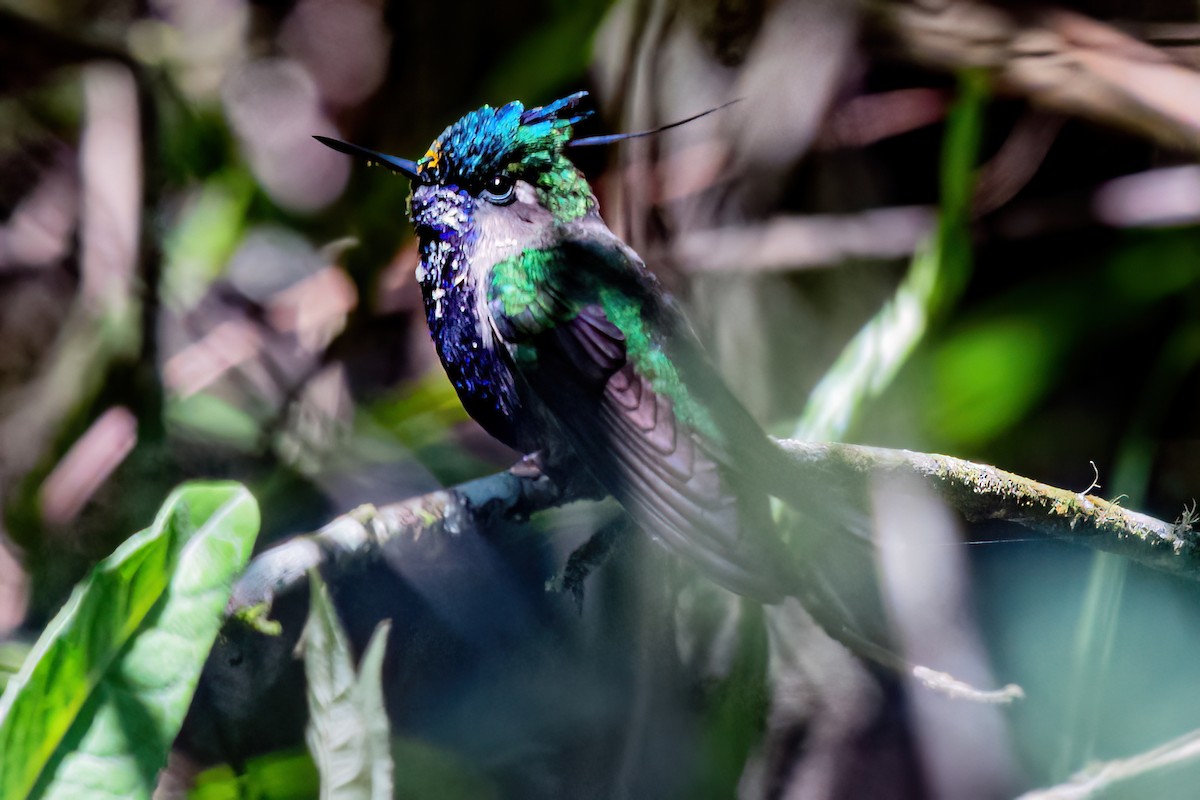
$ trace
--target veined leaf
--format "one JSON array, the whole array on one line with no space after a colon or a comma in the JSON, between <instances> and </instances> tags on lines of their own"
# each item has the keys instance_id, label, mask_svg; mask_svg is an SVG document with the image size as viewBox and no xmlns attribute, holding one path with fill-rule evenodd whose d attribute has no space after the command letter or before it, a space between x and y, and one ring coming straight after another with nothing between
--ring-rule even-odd
<instances>
[{"instance_id":1,"label":"veined leaf","mask_svg":"<svg viewBox=\"0 0 1200 800\"><path fill-rule=\"evenodd\" d=\"M381 672L390 621L384 621L377 626L362 658L361 671L356 674L347 637L339 621L325 585L314 571L311 576L310 610L304 633L304 651L310 718L306 733L309 749L321 775L321 800L392 800L393 764L390 748L389 723L382 693Z\"/></svg>"},{"instance_id":2,"label":"veined leaf","mask_svg":"<svg viewBox=\"0 0 1200 800\"><path fill-rule=\"evenodd\" d=\"M187 484L173 492L150 527L131 537L94 569L44 631L18 674L8 684L0 703L0 798L150 797L171 744L183 720L206 657L219 630L232 579L249 558L258 529L258 507L247 490L233 483Z\"/></svg>"}]
</instances>

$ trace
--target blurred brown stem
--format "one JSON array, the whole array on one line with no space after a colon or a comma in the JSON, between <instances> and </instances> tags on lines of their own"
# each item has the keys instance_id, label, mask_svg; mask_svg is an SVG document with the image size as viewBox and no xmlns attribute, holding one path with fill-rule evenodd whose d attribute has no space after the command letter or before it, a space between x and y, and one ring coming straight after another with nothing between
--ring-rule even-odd
<instances>
[{"instance_id":1,"label":"blurred brown stem","mask_svg":"<svg viewBox=\"0 0 1200 800\"><path fill-rule=\"evenodd\" d=\"M868 17L874 31L897 56L931 68L950 71L983 70L1000 90L1025 97L1043 110L1083 117L1128 131L1173 148L1200 152L1200 74L1171 52L1155 47L1103 22L1054 6L1031 6L1013 9L974 0L952 0L935 3L867 0Z\"/></svg>"}]
</instances>

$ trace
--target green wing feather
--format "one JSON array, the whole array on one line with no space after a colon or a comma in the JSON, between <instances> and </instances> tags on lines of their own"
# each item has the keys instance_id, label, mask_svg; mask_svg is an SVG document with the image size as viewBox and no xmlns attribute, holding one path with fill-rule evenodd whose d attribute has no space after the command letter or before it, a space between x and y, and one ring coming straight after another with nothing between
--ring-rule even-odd
<instances>
[{"instance_id":1,"label":"green wing feather","mask_svg":"<svg viewBox=\"0 0 1200 800\"><path fill-rule=\"evenodd\" d=\"M500 338L531 357L513 359L532 406L539 405L546 423L569 448L569 463L580 463L668 550L688 560L726 588L766 603L795 595L832 636L855 648L887 641L887 626L878 595L869 584L874 572L874 552L868 538L869 523L856 499L829 485L813 486L797 481L784 456L735 397L712 366L684 316L631 249L603 228L589 236L575 232L560 244L495 268L491 288L493 321ZM781 498L801 514L785 548L769 512L768 494Z\"/></svg>"},{"instance_id":2,"label":"green wing feather","mask_svg":"<svg viewBox=\"0 0 1200 800\"><path fill-rule=\"evenodd\" d=\"M731 590L769 602L782 598L791 582L789 564L773 531L765 491L740 482L734 454L756 437L761 447L770 447L764 435L732 397L716 404L736 413L724 420L684 381L671 351L687 352L692 360L702 352L683 319L629 249L613 237L610 242L573 239L546 250L532 251L494 268L490 295L495 327L502 340L536 356L513 360L532 397L543 406L577 460L631 512L648 533ZM700 387L724 387L715 374ZM686 367L691 374L703 368L698 360ZM685 346L669 342L681 336L692 340ZM738 447L729 444L741 436Z\"/></svg>"}]
</instances>

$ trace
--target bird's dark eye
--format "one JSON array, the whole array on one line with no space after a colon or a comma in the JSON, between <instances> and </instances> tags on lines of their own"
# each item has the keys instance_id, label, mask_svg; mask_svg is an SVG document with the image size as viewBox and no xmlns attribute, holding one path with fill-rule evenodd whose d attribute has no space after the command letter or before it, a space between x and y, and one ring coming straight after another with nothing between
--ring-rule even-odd
<instances>
[{"instance_id":1,"label":"bird's dark eye","mask_svg":"<svg viewBox=\"0 0 1200 800\"><path fill-rule=\"evenodd\" d=\"M493 204L504 205L512 202L515 198L515 179L508 174L500 173L489 179L481 192L481 196Z\"/></svg>"}]
</instances>

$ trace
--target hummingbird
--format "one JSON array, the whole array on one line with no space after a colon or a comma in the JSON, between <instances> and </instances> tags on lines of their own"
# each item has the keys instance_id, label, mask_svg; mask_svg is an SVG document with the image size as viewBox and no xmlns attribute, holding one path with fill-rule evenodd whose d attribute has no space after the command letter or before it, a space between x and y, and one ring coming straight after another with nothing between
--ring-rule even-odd
<instances>
[{"instance_id":1,"label":"hummingbird","mask_svg":"<svg viewBox=\"0 0 1200 800\"><path fill-rule=\"evenodd\" d=\"M444 130L417 161L400 158L325 137L314 137L331 148L379 164L411 179L408 213L419 242L418 276L428 327L441 362L465 409L489 434L521 453L540 453L551 478L582 472L616 499L654 540L730 591L770 604L791 593L797 576L770 516L769 493L786 494L778 485L787 470L780 451L720 378L679 306L635 252L606 226L590 183L566 154L569 147L606 143L659 131L578 138L574 128L592 112L580 108L587 92L580 92L531 109L516 101L472 110Z\"/></svg>"}]
</instances>

